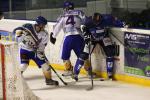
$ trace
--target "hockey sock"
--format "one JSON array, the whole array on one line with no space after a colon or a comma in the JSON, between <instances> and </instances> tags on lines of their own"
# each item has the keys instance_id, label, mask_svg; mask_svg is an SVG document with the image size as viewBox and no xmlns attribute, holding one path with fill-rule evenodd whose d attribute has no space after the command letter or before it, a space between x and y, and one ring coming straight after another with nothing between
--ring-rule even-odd
<instances>
[{"instance_id":1,"label":"hockey sock","mask_svg":"<svg viewBox=\"0 0 150 100\"><path fill-rule=\"evenodd\" d=\"M107 57L106 60L106 65L107 69L108 77L111 77L113 73L113 71L114 59L111 57Z\"/></svg>"},{"instance_id":2,"label":"hockey sock","mask_svg":"<svg viewBox=\"0 0 150 100\"><path fill-rule=\"evenodd\" d=\"M74 70L74 74L77 75L79 74L80 70L84 63L84 60L83 60L79 58L78 58L75 65Z\"/></svg>"}]
</instances>

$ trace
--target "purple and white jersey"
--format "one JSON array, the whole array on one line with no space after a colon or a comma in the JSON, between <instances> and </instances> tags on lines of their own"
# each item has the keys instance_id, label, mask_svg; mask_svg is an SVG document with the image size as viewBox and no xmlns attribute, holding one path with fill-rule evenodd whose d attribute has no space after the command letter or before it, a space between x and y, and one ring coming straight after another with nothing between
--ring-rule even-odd
<instances>
[{"instance_id":1,"label":"purple and white jersey","mask_svg":"<svg viewBox=\"0 0 150 100\"><path fill-rule=\"evenodd\" d=\"M44 31L40 31L37 35L39 39L40 41L41 39L41 41L38 46L37 51L44 52L46 46L49 40L49 35L47 31L45 29Z\"/></svg>"},{"instance_id":2,"label":"purple and white jersey","mask_svg":"<svg viewBox=\"0 0 150 100\"><path fill-rule=\"evenodd\" d=\"M23 30L23 34L19 37L18 38L19 42L18 40L20 48L30 51L35 51L33 50L37 49L37 51L44 52L45 47L49 40L49 36L47 31L46 30L38 32L38 34L35 30L35 29L34 25L31 26L34 28L30 29L31 32L35 32L34 33L37 37L39 41L40 39L39 44L36 43L33 38L28 32L24 31Z\"/></svg>"},{"instance_id":3,"label":"purple and white jersey","mask_svg":"<svg viewBox=\"0 0 150 100\"><path fill-rule=\"evenodd\" d=\"M56 38L56 37L59 33L62 28L65 34L65 36L72 35L82 34L81 33L80 26L82 25L85 19L85 16L83 12L79 10L70 10L66 12L65 11L64 15L62 15L59 19L57 23L54 27L53 34L54 32L53 37Z\"/></svg>"}]
</instances>

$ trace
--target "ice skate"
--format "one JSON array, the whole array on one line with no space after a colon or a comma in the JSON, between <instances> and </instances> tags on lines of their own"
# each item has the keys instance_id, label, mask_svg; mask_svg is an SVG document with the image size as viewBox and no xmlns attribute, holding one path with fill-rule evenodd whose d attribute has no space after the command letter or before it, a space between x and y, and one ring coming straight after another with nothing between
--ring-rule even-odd
<instances>
[{"instance_id":1,"label":"ice skate","mask_svg":"<svg viewBox=\"0 0 150 100\"><path fill-rule=\"evenodd\" d=\"M73 80L78 81L78 75L72 75L72 79L75 79Z\"/></svg>"},{"instance_id":2,"label":"ice skate","mask_svg":"<svg viewBox=\"0 0 150 100\"><path fill-rule=\"evenodd\" d=\"M62 76L67 77L68 76L72 76L73 74L73 72L71 71L65 71L62 75Z\"/></svg>"},{"instance_id":3,"label":"ice skate","mask_svg":"<svg viewBox=\"0 0 150 100\"><path fill-rule=\"evenodd\" d=\"M54 85L58 86L59 84L59 82L51 79L46 79L45 83L46 81L46 85Z\"/></svg>"}]
</instances>

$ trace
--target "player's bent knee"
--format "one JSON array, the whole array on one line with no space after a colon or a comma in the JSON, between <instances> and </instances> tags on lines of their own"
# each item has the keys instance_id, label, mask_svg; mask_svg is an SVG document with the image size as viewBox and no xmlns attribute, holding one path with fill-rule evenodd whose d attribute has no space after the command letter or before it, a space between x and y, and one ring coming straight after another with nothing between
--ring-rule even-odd
<instances>
[{"instance_id":1,"label":"player's bent knee","mask_svg":"<svg viewBox=\"0 0 150 100\"><path fill-rule=\"evenodd\" d=\"M50 68L48 64L47 63L43 63L45 64L41 65L43 71L50 71Z\"/></svg>"},{"instance_id":2,"label":"player's bent knee","mask_svg":"<svg viewBox=\"0 0 150 100\"><path fill-rule=\"evenodd\" d=\"M89 54L85 52L82 53L82 55L81 53L79 58L83 60L87 60L89 56Z\"/></svg>"},{"instance_id":3,"label":"player's bent knee","mask_svg":"<svg viewBox=\"0 0 150 100\"><path fill-rule=\"evenodd\" d=\"M21 64L20 67L20 71L23 72L27 69L28 65L29 64Z\"/></svg>"}]
</instances>

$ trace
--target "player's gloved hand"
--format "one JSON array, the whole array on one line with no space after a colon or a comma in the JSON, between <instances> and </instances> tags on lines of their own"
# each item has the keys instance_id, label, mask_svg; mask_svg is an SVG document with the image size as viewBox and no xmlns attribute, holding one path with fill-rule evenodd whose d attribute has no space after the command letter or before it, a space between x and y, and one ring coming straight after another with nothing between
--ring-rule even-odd
<instances>
[{"instance_id":1,"label":"player's gloved hand","mask_svg":"<svg viewBox=\"0 0 150 100\"><path fill-rule=\"evenodd\" d=\"M55 44L56 40L56 38L53 38L52 34L53 36L53 32L51 32L50 37L50 42L53 44Z\"/></svg>"},{"instance_id":2,"label":"player's gloved hand","mask_svg":"<svg viewBox=\"0 0 150 100\"><path fill-rule=\"evenodd\" d=\"M90 37L89 36L86 36L84 37L84 41L87 45L90 41Z\"/></svg>"},{"instance_id":3,"label":"player's gloved hand","mask_svg":"<svg viewBox=\"0 0 150 100\"><path fill-rule=\"evenodd\" d=\"M37 50L36 55L40 60L44 60L45 59L45 55L44 52L40 52L38 51Z\"/></svg>"},{"instance_id":4,"label":"player's gloved hand","mask_svg":"<svg viewBox=\"0 0 150 100\"><path fill-rule=\"evenodd\" d=\"M88 28L84 25L81 25L81 31L83 32L83 36L88 36L92 34L90 33Z\"/></svg>"},{"instance_id":5,"label":"player's gloved hand","mask_svg":"<svg viewBox=\"0 0 150 100\"><path fill-rule=\"evenodd\" d=\"M85 25L81 25L81 28L80 26L82 33L83 31L83 36L86 36L88 32L87 31L87 27Z\"/></svg>"},{"instance_id":6,"label":"player's gloved hand","mask_svg":"<svg viewBox=\"0 0 150 100\"><path fill-rule=\"evenodd\" d=\"M82 32L85 32L86 30L86 26L85 25L81 25L81 27L80 27Z\"/></svg>"}]
</instances>

